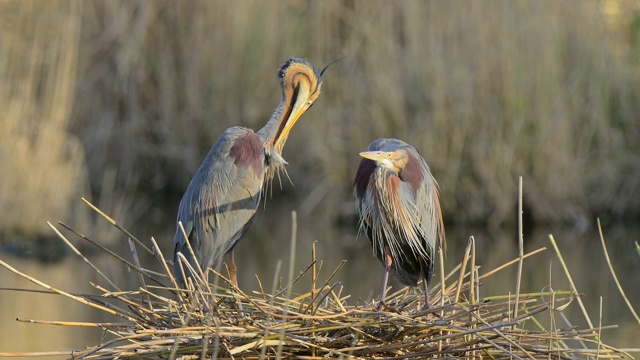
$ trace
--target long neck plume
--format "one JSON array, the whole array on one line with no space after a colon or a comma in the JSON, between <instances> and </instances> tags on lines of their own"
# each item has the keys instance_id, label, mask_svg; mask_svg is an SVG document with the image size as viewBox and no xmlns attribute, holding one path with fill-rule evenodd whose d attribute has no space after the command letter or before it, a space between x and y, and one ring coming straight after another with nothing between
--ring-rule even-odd
<instances>
[{"instance_id":1,"label":"long neck plume","mask_svg":"<svg viewBox=\"0 0 640 360\"><path fill-rule=\"evenodd\" d=\"M409 246L415 256L427 257L427 251L423 248L421 239L425 236L419 220L415 199L403 197L400 191L401 181L395 172L385 168L378 167L374 172L370 185L372 204L369 215L372 219L372 231L373 241L381 251L385 239L395 262L401 261L403 243Z\"/></svg>"}]
</instances>

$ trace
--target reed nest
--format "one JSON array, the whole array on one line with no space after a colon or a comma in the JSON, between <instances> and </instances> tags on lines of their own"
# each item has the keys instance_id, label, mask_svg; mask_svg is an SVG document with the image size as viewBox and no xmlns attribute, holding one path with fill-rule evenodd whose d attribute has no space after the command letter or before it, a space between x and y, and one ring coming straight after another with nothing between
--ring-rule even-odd
<instances>
[{"instance_id":1,"label":"reed nest","mask_svg":"<svg viewBox=\"0 0 640 360\"><path fill-rule=\"evenodd\" d=\"M127 260L63 223L58 224L107 253L133 270L139 276L139 288L126 292L107 277L53 225L49 224L53 231L104 280L105 285L91 284L97 293L90 295L74 295L39 281L0 260L2 266L50 291L116 316L120 320L110 323L72 322L21 320L56 325L101 327L106 335L101 343L81 350L28 354L43 355L65 354L77 359L150 358L191 359L207 358L230 359L294 358L309 359L334 358L389 358L408 359L434 357L459 358L582 358L586 357L631 358L630 352L640 349L616 349L601 342L601 332L608 327L592 326L588 328L543 326L538 317L558 316L567 306L583 305L575 287L566 291L551 291L544 293L521 293L517 287L512 294L478 298L480 284L499 271L517 266L519 275L523 261L546 248L523 254L506 264L480 275L475 262L475 242L471 237L464 257L455 268L447 272L440 266L440 278L433 281L430 289L433 307L423 311L422 295L407 287L390 294L385 301L399 311L376 312L375 303L356 306L348 305L348 289L344 289L334 279L341 266L325 279L318 278L314 247L311 264L295 275L292 267L288 280L268 291L262 289L249 294L232 286L222 273L211 270L191 269L196 274L186 289L179 289L172 274L172 264L162 253L152 237L149 247L85 200L93 208L128 237L133 260ZM139 262L138 251L151 252L165 270L160 272L147 269ZM311 277L312 287L305 293L293 293L293 285L304 277ZM563 265L562 257L551 235L551 242ZM24 353L0 353L4 355L24 356ZM294 247L296 230L294 224L292 241Z\"/></svg>"}]
</instances>

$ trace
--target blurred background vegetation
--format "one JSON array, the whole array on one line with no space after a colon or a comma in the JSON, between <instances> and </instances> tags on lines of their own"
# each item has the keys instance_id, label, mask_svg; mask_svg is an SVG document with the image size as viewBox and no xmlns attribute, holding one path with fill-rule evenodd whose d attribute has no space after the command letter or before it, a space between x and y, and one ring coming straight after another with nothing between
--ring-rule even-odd
<instances>
[{"instance_id":1,"label":"blurred background vegetation","mask_svg":"<svg viewBox=\"0 0 640 360\"><path fill-rule=\"evenodd\" d=\"M515 223L517 176L524 176L526 214L531 222L586 225L598 215L611 220L637 220L640 207L640 7L636 1L408 1L396 2L346 1L4 1L0 2L0 231L6 238L51 233L43 222L73 219L74 224L96 222L78 199L86 196L126 226L139 222L173 225L179 198L208 150L225 128L236 124L259 130L281 98L275 70L288 56L307 57L319 68L338 58L347 57L325 73L322 97L296 126L284 151L294 188L284 179L282 189L273 193L271 203L282 202L327 229L343 223L353 227L352 180L362 150L376 137L398 137L418 147L440 184L445 219L449 223L503 226ZM254 232L268 231L266 221Z\"/></svg>"}]
</instances>

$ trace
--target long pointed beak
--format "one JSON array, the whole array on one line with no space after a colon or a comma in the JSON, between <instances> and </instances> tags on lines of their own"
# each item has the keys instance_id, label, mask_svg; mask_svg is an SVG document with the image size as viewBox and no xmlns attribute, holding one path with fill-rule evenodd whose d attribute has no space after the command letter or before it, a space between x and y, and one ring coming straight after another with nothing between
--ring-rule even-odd
<instances>
[{"instance_id":1,"label":"long pointed beak","mask_svg":"<svg viewBox=\"0 0 640 360\"><path fill-rule=\"evenodd\" d=\"M292 128L298 120L311 106L320 93L320 83L317 89L314 93L309 93L309 88L305 86L301 86L289 115L285 122L284 127L279 135L275 140L274 146L277 152L281 152Z\"/></svg>"},{"instance_id":2,"label":"long pointed beak","mask_svg":"<svg viewBox=\"0 0 640 360\"><path fill-rule=\"evenodd\" d=\"M395 169L396 167L393 162L389 156L392 153L381 151L368 151L364 152L360 152L359 155L364 158L375 161L378 166L387 167L385 168Z\"/></svg>"},{"instance_id":3,"label":"long pointed beak","mask_svg":"<svg viewBox=\"0 0 640 360\"><path fill-rule=\"evenodd\" d=\"M385 160L386 158L387 153L386 152L378 151L368 151L364 152L360 152L359 155L364 158L372 160L377 162L381 162Z\"/></svg>"}]
</instances>

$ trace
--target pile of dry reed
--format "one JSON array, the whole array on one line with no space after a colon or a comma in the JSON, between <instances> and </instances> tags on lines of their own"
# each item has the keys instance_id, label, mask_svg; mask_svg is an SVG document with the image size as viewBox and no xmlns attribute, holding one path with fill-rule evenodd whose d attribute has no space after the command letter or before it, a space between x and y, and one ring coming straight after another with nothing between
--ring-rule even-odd
<instances>
[{"instance_id":1,"label":"pile of dry reed","mask_svg":"<svg viewBox=\"0 0 640 360\"><path fill-rule=\"evenodd\" d=\"M441 265L439 282L434 281L431 290L431 298L434 305L428 312L422 310L422 296L407 288L390 294L386 300L388 304L397 308L398 312L376 312L370 307L347 305L349 297L334 278L341 265L326 279L318 279L314 247L313 262L294 279L292 266L286 285L248 294L231 286L226 278L216 271L209 276L213 283L202 281L206 277L200 269L193 269L197 275L187 290L178 288L172 275L171 264L160 251L154 239L148 247L98 209L86 202L128 237L134 261L126 260L63 223L59 224L124 263L139 275L140 287L133 291L123 291L108 278L67 239L54 225L48 224L63 241L109 284L110 290L94 283L97 295L74 295L55 288L19 271L2 261L0 265L53 292L116 316L122 320L112 323L44 322L56 325L101 327L108 335L102 343L80 350L66 351L70 357L84 359L141 358L173 358L186 359L209 358L383 358L469 357L510 358L569 358L588 357L624 358L637 349L616 349L601 343L601 331L607 328L600 325L582 330L570 325L565 328L545 327L536 318L554 316L570 305L583 305L574 286L569 291L523 294L516 288L512 295L478 298L480 284L492 275L510 266L517 266L520 276L523 260L545 249L539 249L527 254L521 252L518 258L480 276L475 261L475 243L471 237L462 263L446 273ZM151 271L142 266L136 252L141 249L151 252L162 265L164 272ZM292 285L306 275L312 278L311 290L302 294L292 294ZM562 263L562 258L551 235L551 241ZM295 247L295 225L291 241ZM36 355L51 355L55 353L40 353Z\"/></svg>"}]
</instances>

